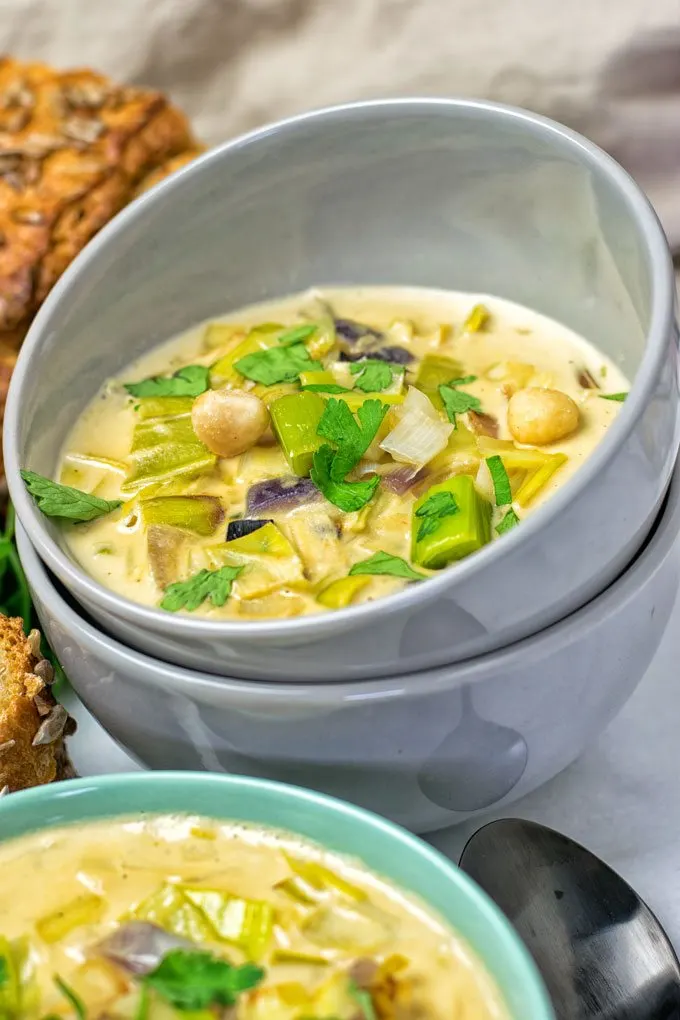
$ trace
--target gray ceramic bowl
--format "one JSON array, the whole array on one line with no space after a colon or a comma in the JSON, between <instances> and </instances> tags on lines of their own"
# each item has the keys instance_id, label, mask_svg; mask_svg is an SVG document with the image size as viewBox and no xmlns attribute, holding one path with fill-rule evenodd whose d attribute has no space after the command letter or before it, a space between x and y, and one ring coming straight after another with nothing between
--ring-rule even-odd
<instances>
[{"instance_id":1,"label":"gray ceramic bowl","mask_svg":"<svg viewBox=\"0 0 680 1020\"><path fill-rule=\"evenodd\" d=\"M129 207L95 239L57 285L31 328L14 376L5 417L5 463L10 490L19 516L39 554L84 607L111 632L136 648L192 668L265 680L346 680L430 668L499 648L561 619L604 589L630 561L648 533L666 490L678 446L678 366L672 267L663 233L645 197L615 162L583 139L554 123L519 111L482 103L416 99L354 105L302 116L246 136L210 153ZM317 617L260 623L203 621L140 607L101 588L73 562L60 543L59 528L37 513L19 478L19 466L50 475L72 422L104 380L164 338L204 318L318 283L382 283L428 285L494 293L536 308L591 338L635 380L631 394L601 445L575 478L513 533L436 578L384 600Z\"/></svg>"},{"instance_id":2,"label":"gray ceramic bowl","mask_svg":"<svg viewBox=\"0 0 680 1020\"><path fill-rule=\"evenodd\" d=\"M238 680L191 672L129 650L88 622L67 600L19 528L19 550L44 630L80 697L110 733L144 763L156 769L185 768L258 775L310 786L371 808L416 831L431 831L512 801L536 788L576 759L621 708L646 671L667 624L680 581L680 474L651 540L627 572L587 607L539 634L500 651L445 668L353 683L288 684Z\"/></svg>"}]
</instances>

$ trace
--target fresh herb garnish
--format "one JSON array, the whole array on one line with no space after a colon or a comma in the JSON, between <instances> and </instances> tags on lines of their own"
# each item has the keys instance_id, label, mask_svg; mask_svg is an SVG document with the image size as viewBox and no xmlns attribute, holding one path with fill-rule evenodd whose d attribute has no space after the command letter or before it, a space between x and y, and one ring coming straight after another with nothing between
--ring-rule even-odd
<instances>
[{"instance_id":1,"label":"fresh herb garnish","mask_svg":"<svg viewBox=\"0 0 680 1020\"><path fill-rule=\"evenodd\" d=\"M106 500L72 487L63 485L37 473L29 471L21 471L21 476L40 511L47 516L64 518L77 522L84 522L93 520L116 509L121 506L121 500Z\"/></svg>"},{"instance_id":2,"label":"fresh herb garnish","mask_svg":"<svg viewBox=\"0 0 680 1020\"><path fill-rule=\"evenodd\" d=\"M301 390L314 392L329 393L333 394L351 392L348 388L334 383L318 383L314 384L309 384L301 386Z\"/></svg>"},{"instance_id":3,"label":"fresh herb garnish","mask_svg":"<svg viewBox=\"0 0 680 1020\"><path fill-rule=\"evenodd\" d=\"M468 375L468 376L452 379L446 384L450 387L457 387L463 385L468 385L477 381L478 376L472 375Z\"/></svg>"},{"instance_id":4,"label":"fresh herb garnish","mask_svg":"<svg viewBox=\"0 0 680 1020\"><path fill-rule=\"evenodd\" d=\"M202 1010L214 1006L233 1006L239 994L258 985L264 977L263 969L250 963L238 966L217 958L208 952L177 949L168 953L155 970L143 977L143 982L174 1007L182 1011Z\"/></svg>"},{"instance_id":5,"label":"fresh herb garnish","mask_svg":"<svg viewBox=\"0 0 680 1020\"><path fill-rule=\"evenodd\" d=\"M69 1002L76 1014L79 1020L86 1020L87 1013L85 1005L81 998L77 994L59 975L54 975L54 983L62 994Z\"/></svg>"},{"instance_id":6,"label":"fresh herb garnish","mask_svg":"<svg viewBox=\"0 0 680 1020\"><path fill-rule=\"evenodd\" d=\"M4 956L0 956L0 987L8 983L9 979L9 966L7 960Z\"/></svg>"},{"instance_id":7,"label":"fresh herb garnish","mask_svg":"<svg viewBox=\"0 0 680 1020\"><path fill-rule=\"evenodd\" d=\"M520 523L520 519L513 509L510 507L501 520L495 528L496 533L499 535L506 533Z\"/></svg>"},{"instance_id":8,"label":"fresh herb garnish","mask_svg":"<svg viewBox=\"0 0 680 1020\"><path fill-rule=\"evenodd\" d=\"M401 374L403 370L402 366L397 367L379 359L365 359L358 362L351 363L349 367L352 375L356 375L355 389L365 392L379 392L384 390L392 384L394 375L397 371Z\"/></svg>"},{"instance_id":9,"label":"fresh herb garnish","mask_svg":"<svg viewBox=\"0 0 680 1020\"><path fill-rule=\"evenodd\" d=\"M359 1007L363 1016L364 1020L377 1020L376 1012L371 994L369 991L358 986L354 980L350 980L348 990L350 995L355 1001Z\"/></svg>"},{"instance_id":10,"label":"fresh herb garnish","mask_svg":"<svg viewBox=\"0 0 680 1020\"><path fill-rule=\"evenodd\" d=\"M190 365L181 368L171 376L159 376L148 378L139 382L124 384L124 388L134 397L139 398L150 397L183 396L197 397L209 389L209 368L201 365Z\"/></svg>"},{"instance_id":11,"label":"fresh herb garnish","mask_svg":"<svg viewBox=\"0 0 680 1020\"><path fill-rule=\"evenodd\" d=\"M284 382L292 382L298 379L301 372L320 370L320 363L312 359L303 343L295 342L288 346L272 347L249 354L235 362L234 367L243 376L254 381L268 386Z\"/></svg>"},{"instance_id":12,"label":"fresh herb garnish","mask_svg":"<svg viewBox=\"0 0 680 1020\"><path fill-rule=\"evenodd\" d=\"M415 570L405 559L380 550L367 559L354 564L349 571L349 575L388 575L403 578L409 580L425 580L427 575Z\"/></svg>"},{"instance_id":13,"label":"fresh herb garnish","mask_svg":"<svg viewBox=\"0 0 680 1020\"><path fill-rule=\"evenodd\" d=\"M305 340L317 331L318 327L314 324L305 324L290 329L284 332L279 338L279 344L284 347L287 347Z\"/></svg>"},{"instance_id":14,"label":"fresh herb garnish","mask_svg":"<svg viewBox=\"0 0 680 1020\"><path fill-rule=\"evenodd\" d=\"M438 387L438 391L443 403L450 422L455 426L457 426L456 415L470 411L481 411L481 401L477 397L460 391L453 387L464 383L474 381L475 377L465 377L461 379L453 380L448 384L443 384Z\"/></svg>"},{"instance_id":15,"label":"fresh herb garnish","mask_svg":"<svg viewBox=\"0 0 680 1020\"><path fill-rule=\"evenodd\" d=\"M600 398L611 401L620 402L624 402L628 395L628 392L618 392L620 393L608 394L599 394Z\"/></svg>"},{"instance_id":16,"label":"fresh herb garnish","mask_svg":"<svg viewBox=\"0 0 680 1020\"><path fill-rule=\"evenodd\" d=\"M512 503L512 493L509 478L501 457L498 454L485 459L492 480L494 489L496 506L500 507Z\"/></svg>"},{"instance_id":17,"label":"fresh herb garnish","mask_svg":"<svg viewBox=\"0 0 680 1020\"><path fill-rule=\"evenodd\" d=\"M322 493L327 500L345 512L351 512L359 510L371 500L379 484L379 476L376 475L366 481L349 482L342 480L337 481L333 479L333 471L338 455L330 446L324 445L314 453L312 468L310 474L311 481Z\"/></svg>"},{"instance_id":18,"label":"fresh herb garnish","mask_svg":"<svg viewBox=\"0 0 680 1020\"><path fill-rule=\"evenodd\" d=\"M317 433L337 446L337 453L333 466L332 475L333 481L341 481L359 462L375 437L389 408L379 400L367 400L359 407L355 418L346 402L340 399L330 398L327 403L317 429Z\"/></svg>"},{"instance_id":19,"label":"fresh herb garnish","mask_svg":"<svg viewBox=\"0 0 680 1020\"><path fill-rule=\"evenodd\" d=\"M438 492L429 497L425 502L415 513L416 517L422 519L415 541L420 541L429 535L437 531L442 520L459 512L458 503L451 492Z\"/></svg>"},{"instance_id":20,"label":"fresh herb garnish","mask_svg":"<svg viewBox=\"0 0 680 1020\"><path fill-rule=\"evenodd\" d=\"M219 569L211 571L204 568L186 581L171 583L165 590L165 594L160 604L161 608L171 612L175 612L184 609L194 611L208 598L214 606L219 607L224 605L231 593L233 581L237 578L244 568L240 566L236 567L225 566Z\"/></svg>"}]
</instances>

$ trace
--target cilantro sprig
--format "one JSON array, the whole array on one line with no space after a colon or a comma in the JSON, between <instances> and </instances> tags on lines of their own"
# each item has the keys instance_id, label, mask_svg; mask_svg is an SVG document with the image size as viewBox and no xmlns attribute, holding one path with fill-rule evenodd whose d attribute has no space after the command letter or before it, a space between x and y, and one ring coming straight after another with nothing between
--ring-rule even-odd
<instances>
[{"instance_id":1,"label":"cilantro sprig","mask_svg":"<svg viewBox=\"0 0 680 1020\"><path fill-rule=\"evenodd\" d=\"M349 576L360 575L388 575L410 580L423 580L428 576L416 570L405 559L380 550L367 559L354 564L349 571Z\"/></svg>"},{"instance_id":2,"label":"cilantro sprig","mask_svg":"<svg viewBox=\"0 0 680 1020\"><path fill-rule=\"evenodd\" d=\"M348 482L346 478L350 471L357 465L375 437L389 408L378 400L366 400L358 410L356 418L344 400L330 398L327 403L316 432L335 445L335 449L325 443L314 455L310 478L314 484L328 500L346 513L361 509L373 496L379 484L379 479L377 475L366 481Z\"/></svg>"},{"instance_id":3,"label":"cilantro sprig","mask_svg":"<svg viewBox=\"0 0 680 1020\"><path fill-rule=\"evenodd\" d=\"M381 392L388 388L392 383L394 376L397 372L403 374L403 366L396 366L378 359L366 359L349 364L351 374L357 376L355 383L355 388L364 392Z\"/></svg>"},{"instance_id":4,"label":"cilantro sprig","mask_svg":"<svg viewBox=\"0 0 680 1020\"><path fill-rule=\"evenodd\" d=\"M183 609L194 611L208 598L214 606L219 607L224 605L231 593L233 582L240 574L244 568L240 567L225 566L217 570L212 571L205 569L201 570L186 581L173 583L167 586L160 607L171 612L176 612Z\"/></svg>"},{"instance_id":5,"label":"cilantro sprig","mask_svg":"<svg viewBox=\"0 0 680 1020\"><path fill-rule=\"evenodd\" d=\"M176 949L169 952L152 972L144 976L142 981L175 1008L181 1011L205 1010L213 1006L233 1006L240 993L255 987L263 980L265 971L251 962L238 966L220 959L205 951Z\"/></svg>"},{"instance_id":6,"label":"cilantro sprig","mask_svg":"<svg viewBox=\"0 0 680 1020\"><path fill-rule=\"evenodd\" d=\"M319 362L312 359L303 343L297 340L285 346L272 347L249 354L235 362L234 367L243 376L258 383L269 386L284 382L292 382L298 379L301 372L318 370L321 366Z\"/></svg>"},{"instance_id":7,"label":"cilantro sprig","mask_svg":"<svg viewBox=\"0 0 680 1020\"><path fill-rule=\"evenodd\" d=\"M618 392L620 393L606 394L599 394L600 398L606 400L618 402L624 402L628 396L628 392Z\"/></svg>"},{"instance_id":8,"label":"cilantro sprig","mask_svg":"<svg viewBox=\"0 0 680 1020\"><path fill-rule=\"evenodd\" d=\"M171 376L161 376L151 377L135 383L126 383L123 387L134 397L138 398L151 397L182 396L197 397L209 389L209 368L201 365L190 365L181 368Z\"/></svg>"},{"instance_id":9,"label":"cilantro sprig","mask_svg":"<svg viewBox=\"0 0 680 1020\"><path fill-rule=\"evenodd\" d=\"M29 492L33 497L39 510L47 516L69 519L75 522L84 522L93 520L114 510L121 506L121 500L106 500L73 487L63 485L37 473L29 471L20 471L21 475Z\"/></svg>"},{"instance_id":10,"label":"cilantro sprig","mask_svg":"<svg viewBox=\"0 0 680 1020\"><path fill-rule=\"evenodd\" d=\"M438 391L444 405L449 421L457 428L456 415L470 411L481 411L481 400L470 394L460 391L456 387L476 381L476 376L468 376L452 380L447 384L442 384L438 387Z\"/></svg>"},{"instance_id":11,"label":"cilantro sprig","mask_svg":"<svg viewBox=\"0 0 680 1020\"><path fill-rule=\"evenodd\" d=\"M459 509L458 503L452 493L444 491L432 494L414 514L422 520L415 540L418 542L437 531L443 519L458 513Z\"/></svg>"},{"instance_id":12,"label":"cilantro sprig","mask_svg":"<svg viewBox=\"0 0 680 1020\"><path fill-rule=\"evenodd\" d=\"M279 338L279 344L285 347L290 346L303 341L309 338L316 332L318 328L316 324L305 324L286 330Z\"/></svg>"}]
</instances>

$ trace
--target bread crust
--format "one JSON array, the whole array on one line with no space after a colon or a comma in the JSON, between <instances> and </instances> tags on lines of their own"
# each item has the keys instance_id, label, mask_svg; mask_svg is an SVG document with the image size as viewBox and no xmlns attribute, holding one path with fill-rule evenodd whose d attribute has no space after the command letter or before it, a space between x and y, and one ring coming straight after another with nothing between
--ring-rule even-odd
<instances>
[{"instance_id":1,"label":"bread crust","mask_svg":"<svg viewBox=\"0 0 680 1020\"><path fill-rule=\"evenodd\" d=\"M0 616L0 792L7 793L72 777L75 773L67 755L64 738L75 730L75 723L57 703L50 688L53 675L51 664L40 655L40 633L34 629L27 639L24 633L22 619Z\"/></svg>"},{"instance_id":2,"label":"bread crust","mask_svg":"<svg viewBox=\"0 0 680 1020\"><path fill-rule=\"evenodd\" d=\"M98 230L141 191L196 156L200 151L185 118L161 93L114 84L107 78L88 69L59 72L43 64L28 64L0 57L0 344L17 347L37 310L67 266Z\"/></svg>"}]
</instances>

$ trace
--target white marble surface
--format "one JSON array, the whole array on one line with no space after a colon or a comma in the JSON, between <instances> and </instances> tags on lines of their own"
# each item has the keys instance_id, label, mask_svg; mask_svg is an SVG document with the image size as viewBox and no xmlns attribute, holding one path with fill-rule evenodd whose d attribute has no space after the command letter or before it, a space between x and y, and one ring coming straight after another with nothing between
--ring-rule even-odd
<instances>
[{"instance_id":1,"label":"white marble surface","mask_svg":"<svg viewBox=\"0 0 680 1020\"><path fill-rule=\"evenodd\" d=\"M676 946L680 946L680 599L650 671L627 706L598 741L577 763L544 787L513 806L512 815L534 819L562 831L588 846L617 870L640 892L665 925ZM79 722L79 731L71 742L72 755L80 775L127 771L139 768L98 725L70 692L64 700ZM432 843L456 860L468 835L481 823L476 822L434 834Z\"/></svg>"}]
</instances>

